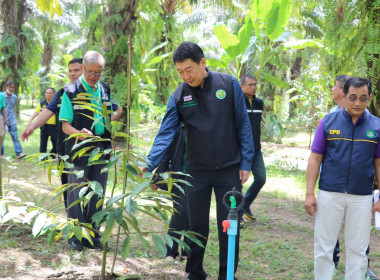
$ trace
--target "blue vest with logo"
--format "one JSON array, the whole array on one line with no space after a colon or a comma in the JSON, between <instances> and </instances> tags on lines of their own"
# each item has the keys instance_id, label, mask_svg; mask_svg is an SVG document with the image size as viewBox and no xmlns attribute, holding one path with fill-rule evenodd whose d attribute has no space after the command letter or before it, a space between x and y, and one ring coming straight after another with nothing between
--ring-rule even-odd
<instances>
[{"instance_id":1,"label":"blue vest with logo","mask_svg":"<svg viewBox=\"0 0 380 280\"><path fill-rule=\"evenodd\" d=\"M344 110L340 110L326 115L323 126L323 130L326 137L327 147L323 160L319 184L319 189L332 192L338 192L359 195L371 195L373 191L372 187L374 178L374 157L376 149L380 139L380 119L372 115L366 110L363 115L362 119L354 126L350 115Z\"/></svg>"},{"instance_id":2,"label":"blue vest with logo","mask_svg":"<svg viewBox=\"0 0 380 280\"><path fill-rule=\"evenodd\" d=\"M190 87L187 83L183 83L178 87L174 93L175 100L180 119L184 123L187 134L187 143L186 168L193 168L210 170L224 168L241 162L240 147L236 129L234 109L234 93L232 79L231 75L214 72L208 72L208 76L204 80L203 88L199 87Z\"/></svg>"}]
</instances>

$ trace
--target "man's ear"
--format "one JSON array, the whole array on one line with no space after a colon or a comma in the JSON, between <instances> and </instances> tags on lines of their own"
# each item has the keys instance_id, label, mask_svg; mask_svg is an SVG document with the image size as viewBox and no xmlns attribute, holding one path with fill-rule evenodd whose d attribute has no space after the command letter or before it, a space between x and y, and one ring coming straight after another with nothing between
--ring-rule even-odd
<instances>
[{"instance_id":1,"label":"man's ear","mask_svg":"<svg viewBox=\"0 0 380 280\"><path fill-rule=\"evenodd\" d=\"M372 94L370 94L369 98L369 102L370 100L371 102Z\"/></svg>"}]
</instances>

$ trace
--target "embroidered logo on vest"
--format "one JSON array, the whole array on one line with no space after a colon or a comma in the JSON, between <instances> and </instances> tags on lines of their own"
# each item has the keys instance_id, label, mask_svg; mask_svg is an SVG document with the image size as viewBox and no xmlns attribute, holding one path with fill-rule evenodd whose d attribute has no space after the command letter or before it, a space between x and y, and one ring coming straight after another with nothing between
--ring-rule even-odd
<instances>
[{"instance_id":1,"label":"embroidered logo on vest","mask_svg":"<svg viewBox=\"0 0 380 280\"><path fill-rule=\"evenodd\" d=\"M216 92L216 97L221 100L225 98L226 96L226 92L224 90L220 89L217 91Z\"/></svg>"},{"instance_id":2,"label":"embroidered logo on vest","mask_svg":"<svg viewBox=\"0 0 380 280\"><path fill-rule=\"evenodd\" d=\"M331 130L330 129L329 134L338 134L339 135L340 134L340 130Z\"/></svg>"},{"instance_id":3,"label":"embroidered logo on vest","mask_svg":"<svg viewBox=\"0 0 380 280\"><path fill-rule=\"evenodd\" d=\"M375 136L375 134L373 130L369 130L366 132L366 136L369 138L374 138Z\"/></svg>"}]
</instances>

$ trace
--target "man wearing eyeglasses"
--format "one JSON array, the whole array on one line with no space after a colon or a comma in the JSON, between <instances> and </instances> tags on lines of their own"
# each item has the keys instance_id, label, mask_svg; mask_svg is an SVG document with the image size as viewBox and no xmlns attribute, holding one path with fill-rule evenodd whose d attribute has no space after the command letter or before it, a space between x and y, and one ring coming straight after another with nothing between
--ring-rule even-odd
<instances>
[{"instance_id":1,"label":"man wearing eyeglasses","mask_svg":"<svg viewBox=\"0 0 380 280\"><path fill-rule=\"evenodd\" d=\"M351 76L345 75L340 75L336 77L334 86L332 88L332 99L336 105L332 109L331 107L330 113L334 112L341 109L345 107L345 95L343 91L344 85L348 79L352 78Z\"/></svg>"},{"instance_id":2,"label":"man wearing eyeglasses","mask_svg":"<svg viewBox=\"0 0 380 280\"><path fill-rule=\"evenodd\" d=\"M307 186L306 195L304 206L308 214L315 216L314 249L314 265L315 279L326 280L333 279L335 265L331 257L343 220L345 225L346 259L345 279L364 279L368 263L366 252L370 239L371 212L380 211L380 201L372 207L372 183L376 172L376 178L380 178L380 119L370 114L366 109L371 96L371 84L369 80L358 78L351 78L345 84L343 90L345 94L345 109L326 115L321 121L316 131L308 163L306 176ZM318 201L315 196L314 189L319 173L320 173Z\"/></svg>"},{"instance_id":3,"label":"man wearing eyeglasses","mask_svg":"<svg viewBox=\"0 0 380 280\"><path fill-rule=\"evenodd\" d=\"M74 186L68 189L67 196L67 206L79 199L79 194L84 187L87 187L92 183L98 182L102 187L102 193L93 195L86 205L82 207L80 203L68 208L67 213L68 218L77 219L82 223L91 223L93 228L97 228L95 224L92 220L92 216L96 213L101 210L102 206L96 207L99 200L104 195L108 176L108 172L101 172L107 164L93 164L89 163L89 154L95 149L94 146L100 149L100 153L111 148L111 133L107 127L107 118L105 120L102 105L107 103L107 112L112 112L112 105L110 102L110 87L105 83L99 81L102 73L104 69L105 61L102 55L94 51L88 51L83 58L83 75L75 82L65 87L62 99L62 104L58 119L62 122L62 130L66 135L79 134L77 137L68 138L65 142L65 149L69 156L69 161L74 164L74 168L71 169L68 178L68 184L85 184L81 187ZM83 246L95 249L102 249L101 236L98 232L94 232L93 245L84 239L80 241L74 236L69 239L69 248L75 250L79 251L83 250ZM82 141L94 135L106 140L87 143L77 148L74 146L78 141ZM84 148L89 148L85 155L78 157L74 157L75 153ZM72 172L77 171L83 172L83 176L79 178ZM108 155L102 154L98 160L104 160L108 158ZM122 110L119 106L117 110Z\"/></svg>"}]
</instances>

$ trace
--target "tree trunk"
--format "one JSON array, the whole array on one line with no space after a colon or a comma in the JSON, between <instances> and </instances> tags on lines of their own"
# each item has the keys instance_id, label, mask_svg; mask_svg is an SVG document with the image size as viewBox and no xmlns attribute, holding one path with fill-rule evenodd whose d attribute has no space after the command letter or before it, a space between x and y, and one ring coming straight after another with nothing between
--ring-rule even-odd
<instances>
[{"instance_id":1,"label":"tree trunk","mask_svg":"<svg viewBox=\"0 0 380 280\"><path fill-rule=\"evenodd\" d=\"M302 56L301 58L300 53L298 50L297 54L299 54L296 59L290 71L291 71L291 81L293 81L297 79L300 75L301 70ZM293 118L294 117L294 113L297 107L297 104L294 102L289 102L289 118ZM299 93L296 91L292 93L291 93L289 97L290 98L291 98L297 95Z\"/></svg>"},{"instance_id":2,"label":"tree trunk","mask_svg":"<svg viewBox=\"0 0 380 280\"><path fill-rule=\"evenodd\" d=\"M41 81L40 86L41 94L41 98L44 98L44 93L46 89L49 86L51 78L47 76L51 69L51 64L53 56L53 27L52 23L48 21L44 21L43 26L43 38L44 48L42 56L42 61L41 65L46 67L44 71L41 75Z\"/></svg>"},{"instance_id":3,"label":"tree trunk","mask_svg":"<svg viewBox=\"0 0 380 280\"><path fill-rule=\"evenodd\" d=\"M375 7L375 1L367 0L366 6L368 15L369 26L368 30L369 30L368 42L371 42L372 46L367 49L374 51L366 56L367 62L367 68L368 76L372 83L372 93L373 97L369 107L370 112L376 116L380 117L380 80L379 76L380 70L380 54L378 46L380 44L380 40L378 34L378 29L376 33L375 31L380 24L380 9Z\"/></svg>"},{"instance_id":4,"label":"tree trunk","mask_svg":"<svg viewBox=\"0 0 380 280\"><path fill-rule=\"evenodd\" d=\"M3 69L4 75L2 79L1 89L3 90L7 81L13 80L15 83L15 89L14 93L18 96L19 85L23 83L23 77L21 69L24 65L24 50L26 38L24 34L22 34L22 25L24 24L27 11L26 0L3 0L1 3L1 9L0 18L3 26L2 27L3 31L1 35L2 44L0 52L3 54L3 58L0 62L1 68Z\"/></svg>"}]
</instances>

